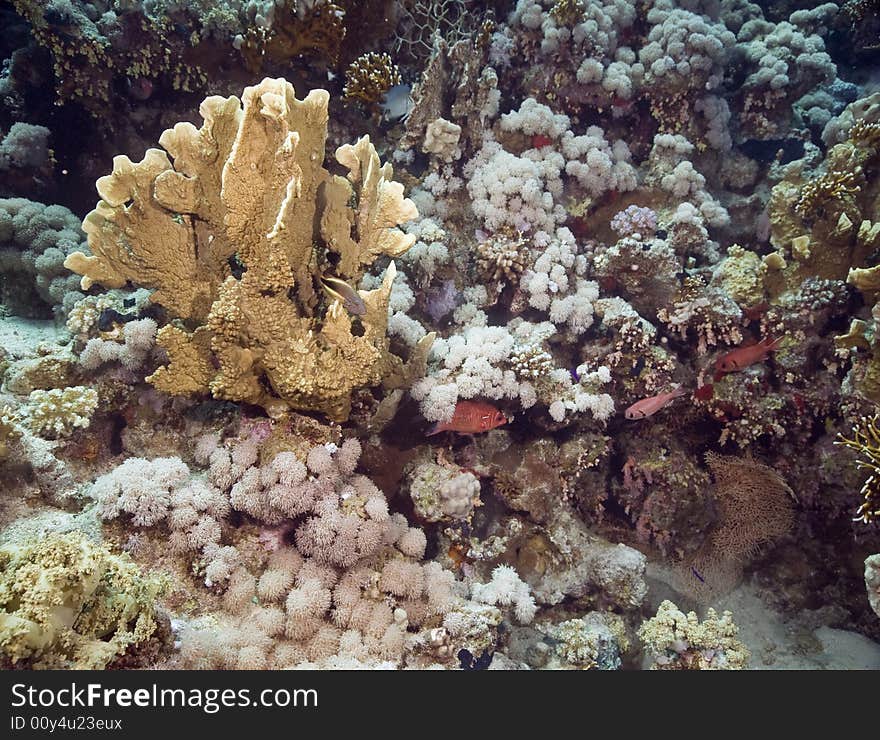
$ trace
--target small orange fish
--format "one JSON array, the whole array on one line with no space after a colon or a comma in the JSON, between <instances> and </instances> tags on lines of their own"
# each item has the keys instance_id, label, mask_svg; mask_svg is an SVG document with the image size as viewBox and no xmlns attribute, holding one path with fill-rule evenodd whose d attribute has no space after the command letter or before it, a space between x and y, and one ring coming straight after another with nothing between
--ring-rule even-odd
<instances>
[{"instance_id":1,"label":"small orange fish","mask_svg":"<svg viewBox=\"0 0 880 740\"><path fill-rule=\"evenodd\" d=\"M755 344L739 347L724 355L716 364L716 374L738 372L754 364L762 362L767 358L770 353L778 349L782 337L775 339L768 337Z\"/></svg>"},{"instance_id":2,"label":"small orange fish","mask_svg":"<svg viewBox=\"0 0 880 740\"><path fill-rule=\"evenodd\" d=\"M625 418L629 420L636 420L646 418L656 413L670 404L677 398L686 395L686 391L679 386L670 392L666 393L661 393L654 396L643 399L633 404L625 410Z\"/></svg>"},{"instance_id":3,"label":"small orange fish","mask_svg":"<svg viewBox=\"0 0 880 740\"><path fill-rule=\"evenodd\" d=\"M427 432L426 437L445 431L452 431L465 434L471 434L485 432L507 423L507 419L503 413L487 402L463 400L457 402L454 414L451 420L447 422L438 422Z\"/></svg>"}]
</instances>

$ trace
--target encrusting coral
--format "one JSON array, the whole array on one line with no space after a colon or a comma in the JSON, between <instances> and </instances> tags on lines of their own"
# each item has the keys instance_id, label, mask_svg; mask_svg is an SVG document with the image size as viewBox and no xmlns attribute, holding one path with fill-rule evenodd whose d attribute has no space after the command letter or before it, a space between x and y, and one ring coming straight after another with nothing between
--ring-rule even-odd
<instances>
[{"instance_id":1,"label":"encrusting coral","mask_svg":"<svg viewBox=\"0 0 880 740\"><path fill-rule=\"evenodd\" d=\"M433 336L428 334L416 347L409 366L390 352L386 331L389 299L395 270L392 262L379 289L359 292L365 307L363 316L350 316L338 299L322 307L313 283L327 272L356 285L365 267L382 255L398 257L416 240L395 227L419 215L388 165L382 165L368 136L336 150L336 160L349 171L347 177L331 176L323 166L329 94L317 89L299 101L288 81L267 78L237 98L208 97L199 109L204 120L201 130L183 122L164 132L159 142L169 152L151 148L138 164L123 156L115 157L113 173L97 181L102 200L83 222L94 257L75 252L64 263L82 276L84 290L96 282L113 289L130 282L156 289L151 299L179 320L160 329L157 343L167 351L170 362L148 378L156 388L174 394L212 393L214 397L257 404L276 416L289 408L323 412L334 421L348 418L353 389L382 383L388 388L403 386L422 371Z\"/></svg>"}]
</instances>

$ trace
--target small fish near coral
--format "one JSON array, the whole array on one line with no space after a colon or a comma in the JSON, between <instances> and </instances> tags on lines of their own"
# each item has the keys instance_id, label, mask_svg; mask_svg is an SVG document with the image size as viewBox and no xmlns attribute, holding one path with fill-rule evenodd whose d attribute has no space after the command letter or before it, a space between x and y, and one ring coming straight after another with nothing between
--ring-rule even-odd
<instances>
[{"instance_id":1,"label":"small fish near coral","mask_svg":"<svg viewBox=\"0 0 880 740\"><path fill-rule=\"evenodd\" d=\"M474 434L491 430L507 423L508 419L503 413L487 402L462 400L457 403L452 419L446 422L439 422L429 429L425 436L430 436L445 431L451 431L463 434Z\"/></svg>"},{"instance_id":2,"label":"small fish near coral","mask_svg":"<svg viewBox=\"0 0 880 740\"><path fill-rule=\"evenodd\" d=\"M625 418L629 420L634 420L643 419L653 415L664 408L668 406L676 399L685 395L687 392L679 386L670 392L657 394L657 395L643 399L634 403L625 410Z\"/></svg>"},{"instance_id":3,"label":"small fish near coral","mask_svg":"<svg viewBox=\"0 0 880 740\"><path fill-rule=\"evenodd\" d=\"M353 315L358 316L362 316L366 315L366 305L361 297L356 290L343 280L331 276L323 275L320 280L322 287L329 297L334 300L338 300L347 311Z\"/></svg>"},{"instance_id":4,"label":"small fish near coral","mask_svg":"<svg viewBox=\"0 0 880 740\"><path fill-rule=\"evenodd\" d=\"M742 371L747 367L764 361L770 353L777 350L783 338L781 337L775 339L768 337L755 344L739 347L726 354L716 362L716 375Z\"/></svg>"}]
</instances>

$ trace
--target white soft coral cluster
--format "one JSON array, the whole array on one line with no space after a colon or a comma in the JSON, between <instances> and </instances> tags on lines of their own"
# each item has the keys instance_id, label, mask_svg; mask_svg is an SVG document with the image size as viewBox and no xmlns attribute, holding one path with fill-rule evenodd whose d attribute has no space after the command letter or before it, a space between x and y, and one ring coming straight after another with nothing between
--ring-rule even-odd
<instances>
[{"instance_id":1,"label":"white soft coral cluster","mask_svg":"<svg viewBox=\"0 0 880 740\"><path fill-rule=\"evenodd\" d=\"M597 126L589 126L583 135L575 135L570 127L571 123L569 117L561 114L554 114L548 106L538 103L532 98L527 98L516 111L503 115L501 119L501 130L511 132L520 132L533 137L539 135L551 140L552 146L545 145L537 148L538 152L560 152L565 161L565 173L575 178L590 195L597 196L610 190L625 191L634 189L638 185L636 171L631 162L631 152L624 141L619 140L609 143L605 138L603 130ZM536 150L529 150L522 156L531 156Z\"/></svg>"},{"instance_id":2,"label":"white soft coral cluster","mask_svg":"<svg viewBox=\"0 0 880 740\"><path fill-rule=\"evenodd\" d=\"M568 369L554 367L552 356L541 349L546 339L558 331L552 323L535 324L515 319L506 327L470 326L461 333L446 339L437 339L432 348L432 363L428 375L413 385L410 393L419 402L422 413L428 421L447 421L451 419L458 400L480 397L494 400L518 399L523 409L529 408L539 401L548 406L551 417L561 422L569 412L590 411L596 420L604 421L613 413L614 405L610 396L597 392L597 387L610 381L610 375L606 367L590 373L585 366L578 369L579 379L576 383ZM541 358L539 373L529 359L537 355Z\"/></svg>"},{"instance_id":3,"label":"white soft coral cluster","mask_svg":"<svg viewBox=\"0 0 880 740\"><path fill-rule=\"evenodd\" d=\"M48 146L51 135L50 130L42 126L19 122L15 122L0 140L0 172L12 170L35 170L44 166L51 161L51 151Z\"/></svg>"},{"instance_id":4,"label":"white soft coral cluster","mask_svg":"<svg viewBox=\"0 0 880 740\"><path fill-rule=\"evenodd\" d=\"M218 624L191 623L183 632L181 650L184 662L192 667L239 668L285 668L307 663L328 667L359 664L363 667L387 660L398 666L406 659L408 647L429 620L438 619L461 602L453 575L435 563L422 563L427 542L421 529L410 527L402 514L389 514L385 498L370 480L354 472L362 448L356 440L316 446L301 460L291 452L281 452L267 465L257 466L253 454L255 436L249 436L219 448L211 438L199 445L198 458L211 458L211 477L225 485L250 461L229 495L233 506L260 520L276 521L276 512L283 511L295 532L295 547L278 538L265 565L247 566L232 559L222 606L227 613Z\"/></svg>"},{"instance_id":5,"label":"white soft coral cluster","mask_svg":"<svg viewBox=\"0 0 880 740\"><path fill-rule=\"evenodd\" d=\"M501 130L508 132L521 132L528 136L543 135L555 139L561 137L570 127L570 120L567 115L553 113L549 107L539 103L533 98L526 98L518 109L502 115L500 122Z\"/></svg>"},{"instance_id":6,"label":"white soft coral cluster","mask_svg":"<svg viewBox=\"0 0 880 740\"><path fill-rule=\"evenodd\" d=\"M73 251L89 251L80 225L81 220L67 208L59 205L47 205L22 198L0 198L0 269L11 279L16 274L32 277L40 298L54 308L56 315L61 316L84 296L80 291L80 278L64 267L64 260Z\"/></svg>"},{"instance_id":7,"label":"white soft coral cluster","mask_svg":"<svg viewBox=\"0 0 880 740\"><path fill-rule=\"evenodd\" d=\"M514 346L514 338L506 327L473 326L447 339L436 339L432 347L431 356L433 362L440 362L428 376L416 382L411 389L412 396L420 402L423 415L430 421L447 421L451 419L459 399L470 399L478 396L493 399L512 399L520 396L520 384L513 370L503 368L504 363L510 356Z\"/></svg>"},{"instance_id":8,"label":"white soft coral cluster","mask_svg":"<svg viewBox=\"0 0 880 740\"><path fill-rule=\"evenodd\" d=\"M91 488L91 495L97 502L102 518L106 520L114 519L124 514L130 516L134 524L141 527L152 527L165 520L169 512L173 495L190 478L190 469L179 457L148 459L131 457L110 472L98 478Z\"/></svg>"},{"instance_id":9,"label":"white soft coral cluster","mask_svg":"<svg viewBox=\"0 0 880 740\"><path fill-rule=\"evenodd\" d=\"M539 231L535 236L534 243L541 251L531 267L524 272L519 286L528 296L529 305L548 314L550 321L561 330L566 330L575 335L581 334L593 324L593 305L599 296L598 284L583 279L587 266L585 255L579 254L574 236L568 228L561 227L552 235Z\"/></svg>"},{"instance_id":10,"label":"white soft coral cluster","mask_svg":"<svg viewBox=\"0 0 880 740\"><path fill-rule=\"evenodd\" d=\"M597 196L612 190L623 192L635 189L638 183L635 169L631 163L631 153L626 143L618 139L611 144L605 139L603 130L596 126L590 126L585 134L577 136L570 132L564 134L561 141L562 152L566 160L565 172L576 178L579 184L592 196Z\"/></svg>"},{"instance_id":11,"label":"white soft coral cluster","mask_svg":"<svg viewBox=\"0 0 880 740\"><path fill-rule=\"evenodd\" d=\"M653 7L647 12L647 20L651 27L647 37L647 43L639 50L639 60L645 66L646 74L651 85L678 91L691 90L712 90L722 82L729 53L736 42L736 37L723 24L708 17L681 8L675 0L654 0Z\"/></svg>"},{"instance_id":12,"label":"white soft coral cluster","mask_svg":"<svg viewBox=\"0 0 880 740\"><path fill-rule=\"evenodd\" d=\"M426 330L420 322L410 316L408 312L415 306L416 300L405 273L398 271L397 276L393 283L389 302L387 331L390 336L398 337L403 343L412 348L426 335ZM378 276L370 274L365 275L360 284L361 290L372 290L381 286L384 272Z\"/></svg>"},{"instance_id":13,"label":"white soft coral cluster","mask_svg":"<svg viewBox=\"0 0 880 740\"><path fill-rule=\"evenodd\" d=\"M753 19L744 24L737 34L737 49L744 55L749 73L742 86L749 91L764 90L775 96L783 96L791 101L821 83L833 81L836 76L836 66L826 52L823 38L812 31L813 22L818 16L802 11L795 11L788 20L775 24L762 19ZM815 9L820 15L834 4L826 4Z\"/></svg>"},{"instance_id":14,"label":"white soft coral cluster","mask_svg":"<svg viewBox=\"0 0 880 740\"><path fill-rule=\"evenodd\" d=\"M222 523L230 511L229 495L192 473L186 463L176 456L149 460L142 458L130 458L108 473L98 478L91 487L90 495L96 500L102 519L109 520L122 516L130 517L133 524L139 527L153 527L165 523L170 531L169 542L173 550L180 552L200 552L207 587L225 583L240 563L240 555L235 547L221 545Z\"/></svg>"},{"instance_id":15,"label":"white soft coral cluster","mask_svg":"<svg viewBox=\"0 0 880 740\"><path fill-rule=\"evenodd\" d=\"M521 26L527 31L540 32L540 42L537 48L541 56L555 57L565 50L580 66L577 73L577 80L585 85L596 83L606 92L626 100L632 97L643 73L643 67L630 47L619 46L619 36L630 28L636 19L636 5L630 0L595 0L584 5L580 19L570 27L560 23L551 11L556 4L554 0L519 0L510 18L512 24Z\"/></svg>"},{"instance_id":16,"label":"white soft coral cluster","mask_svg":"<svg viewBox=\"0 0 880 740\"><path fill-rule=\"evenodd\" d=\"M494 232L508 225L522 231L538 229L551 230L566 218L565 208L555 200L561 196L563 188L561 174L565 164L563 157L549 147L527 150L519 156L506 150L489 134L485 134L482 149L465 165L464 174L468 179L467 188L472 201L472 211L482 220L487 230Z\"/></svg>"},{"instance_id":17,"label":"white soft coral cluster","mask_svg":"<svg viewBox=\"0 0 880 740\"><path fill-rule=\"evenodd\" d=\"M695 150L694 145L683 136L676 134L657 134L654 139L652 148L648 158L648 171L645 179L647 184L656 186L679 199L689 201L697 207L702 217L710 226L719 227L727 225L730 220L728 212L706 189L706 178L696 170L689 158Z\"/></svg>"},{"instance_id":18,"label":"white soft coral cluster","mask_svg":"<svg viewBox=\"0 0 880 740\"><path fill-rule=\"evenodd\" d=\"M119 362L125 369L134 371L142 366L154 347L157 330L157 324L154 319L144 318L125 323L115 340L95 337L88 340L80 355L80 362L86 370L94 370L106 363Z\"/></svg>"},{"instance_id":19,"label":"white soft coral cluster","mask_svg":"<svg viewBox=\"0 0 880 740\"><path fill-rule=\"evenodd\" d=\"M182 659L195 667L255 668L260 667L288 667L306 661L336 659L338 655L366 662L403 659L409 632L435 616L439 617L459 603L453 575L434 563L421 564L427 542L421 529L410 527L402 515L389 513L385 495L366 477L355 473L362 447L356 439L312 447L303 459L292 452L279 452L267 464L258 462L263 433L256 426L221 445L218 435L207 435L196 441L195 461L208 466L207 475L195 474L180 458L130 459L95 482L90 490L105 520L127 515L138 527L168 526L171 547L177 551L200 551L205 585L220 591L226 616L219 625L194 623L183 631ZM224 526L233 508L259 522L294 532L295 548L277 536L266 563L255 576L236 547L222 544Z\"/></svg>"},{"instance_id":20,"label":"white soft coral cluster","mask_svg":"<svg viewBox=\"0 0 880 740\"><path fill-rule=\"evenodd\" d=\"M486 584L474 583L471 588L471 596L475 602L499 606L512 607L517 620L520 624L527 624L532 621L537 611L537 607L528 586L511 566L499 565L493 571L491 580Z\"/></svg>"},{"instance_id":21,"label":"white soft coral cluster","mask_svg":"<svg viewBox=\"0 0 880 740\"><path fill-rule=\"evenodd\" d=\"M605 421L613 415L615 408L613 400L609 394L598 392L599 387L611 381L610 371L605 365L591 371L588 366L582 365L576 368L577 382L572 382L571 373L564 369L555 370L550 377L555 383L559 397L548 405L548 412L555 422L563 422L570 413L583 413L589 411L594 418L600 421Z\"/></svg>"},{"instance_id":22,"label":"white soft coral cluster","mask_svg":"<svg viewBox=\"0 0 880 740\"><path fill-rule=\"evenodd\" d=\"M566 217L566 211L559 202L564 187L563 173L572 177L593 197L612 190L625 191L634 189L638 184L629 149L621 139L608 143L601 128L591 125L583 135L577 135L571 130L568 116L556 114L547 106L527 97L518 109L503 115L500 124L501 132L520 133L532 138L534 146L517 155L507 150L489 134L485 135L482 149L464 168L474 213L483 220L488 231L496 231L505 226L511 226L521 231L542 230L551 233Z\"/></svg>"},{"instance_id":23,"label":"white soft coral cluster","mask_svg":"<svg viewBox=\"0 0 880 740\"><path fill-rule=\"evenodd\" d=\"M582 19L570 28L558 22L551 10L557 4L556 0L518 0L516 7L510 16L510 23L532 30L540 29L543 34L542 53L552 54L558 51L561 44L571 41L574 45L587 51L598 52L613 52L617 47L619 33L629 28L636 19L636 4L631 0L594 0L584 4Z\"/></svg>"},{"instance_id":24,"label":"white soft coral cluster","mask_svg":"<svg viewBox=\"0 0 880 740\"><path fill-rule=\"evenodd\" d=\"M422 274L430 276L441 266L449 263L450 255L446 242L447 238L447 232L435 218L421 218L408 222L402 228L407 233L415 236L416 240L412 247L400 258L403 265L411 266Z\"/></svg>"},{"instance_id":25,"label":"white soft coral cluster","mask_svg":"<svg viewBox=\"0 0 880 740\"><path fill-rule=\"evenodd\" d=\"M435 563L419 563L424 551L424 536L414 538L401 515L390 517L381 558L366 559L346 569L338 569L303 556L294 548L284 547L272 553L258 577L239 566L223 601L228 614L217 623L193 621L181 631L181 656L188 667L204 668L251 669L307 667L339 668L400 667L408 657L408 647L423 638L419 631L427 633L426 622L439 618L460 604L453 575Z\"/></svg>"}]
</instances>

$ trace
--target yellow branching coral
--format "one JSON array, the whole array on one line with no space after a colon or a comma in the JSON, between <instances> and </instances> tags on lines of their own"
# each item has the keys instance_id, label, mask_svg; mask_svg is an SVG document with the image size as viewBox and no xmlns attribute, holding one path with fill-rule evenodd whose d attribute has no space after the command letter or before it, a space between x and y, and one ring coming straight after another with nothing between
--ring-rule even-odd
<instances>
[{"instance_id":1,"label":"yellow branching coral","mask_svg":"<svg viewBox=\"0 0 880 740\"><path fill-rule=\"evenodd\" d=\"M168 153L152 148L139 164L117 156L112 174L97 181L102 200L83 222L93 257L74 252L64 263L82 276L85 288L95 283L115 288L130 282L157 289L152 297L180 321L161 328L157 342L167 351L170 363L148 378L158 389L178 395L210 391L215 397L257 404L276 416L289 408L323 412L336 421L348 418L352 390L381 383L392 388L408 382L424 363L433 335L422 340L408 366L390 352L386 332L388 305L395 270L392 262L379 289L358 292L366 307L363 315L351 316L338 299L323 307L315 287L322 276L333 275L355 286L376 257L402 255L415 241L396 227L418 216L416 206L403 195L403 185L393 181L391 164L382 165L368 136L336 150L336 160L349 171L347 177L331 176L323 166L328 117L328 92L316 89L300 101L286 79L266 79L237 98L208 97L201 106L202 128L183 122L164 132L159 141ZM233 257L244 270L240 277L231 273Z\"/></svg>"},{"instance_id":2,"label":"yellow branching coral","mask_svg":"<svg viewBox=\"0 0 880 740\"><path fill-rule=\"evenodd\" d=\"M828 151L823 166L824 173L810 179L803 171L793 170L773 188L768 205L771 227L771 242L785 262L779 273L772 293L798 289L805 278L812 277L839 280L845 278L850 268L862 266L867 256L880 246L880 228L874 228L880 217L879 205L880 181L876 165L880 150L880 138L871 125L861 121L852 127L847 140L834 146Z\"/></svg>"},{"instance_id":3,"label":"yellow branching coral","mask_svg":"<svg viewBox=\"0 0 880 740\"><path fill-rule=\"evenodd\" d=\"M801 189L799 198L794 207L796 213L806 219L812 219L814 215L821 213L831 204L857 194L860 188L860 177L858 172L845 172L835 171L826 173L818 178L805 183Z\"/></svg>"},{"instance_id":4,"label":"yellow branching coral","mask_svg":"<svg viewBox=\"0 0 880 740\"><path fill-rule=\"evenodd\" d=\"M872 418L866 417L861 418L853 430L853 438L849 439L839 435L835 444L840 444L855 450L864 457L857 462L857 467L867 469L871 473L861 489L863 501L856 513L854 521L870 524L880 519L880 429L878 423L880 416L876 415Z\"/></svg>"},{"instance_id":5,"label":"yellow branching coral","mask_svg":"<svg viewBox=\"0 0 880 740\"><path fill-rule=\"evenodd\" d=\"M359 57L350 64L346 72L346 82L343 93L346 98L358 100L371 107L377 106L389 89L394 86L401 83L401 74L388 53L369 52Z\"/></svg>"},{"instance_id":6,"label":"yellow branching coral","mask_svg":"<svg viewBox=\"0 0 880 740\"><path fill-rule=\"evenodd\" d=\"M321 0L309 4L299 3L294 0L286 0L275 12L273 22L268 27L256 26L249 30L240 49L246 65L251 72L260 72L267 61L273 64L280 65L302 56L322 58L331 64L336 65L346 30L344 23L345 10L336 3Z\"/></svg>"}]
</instances>

